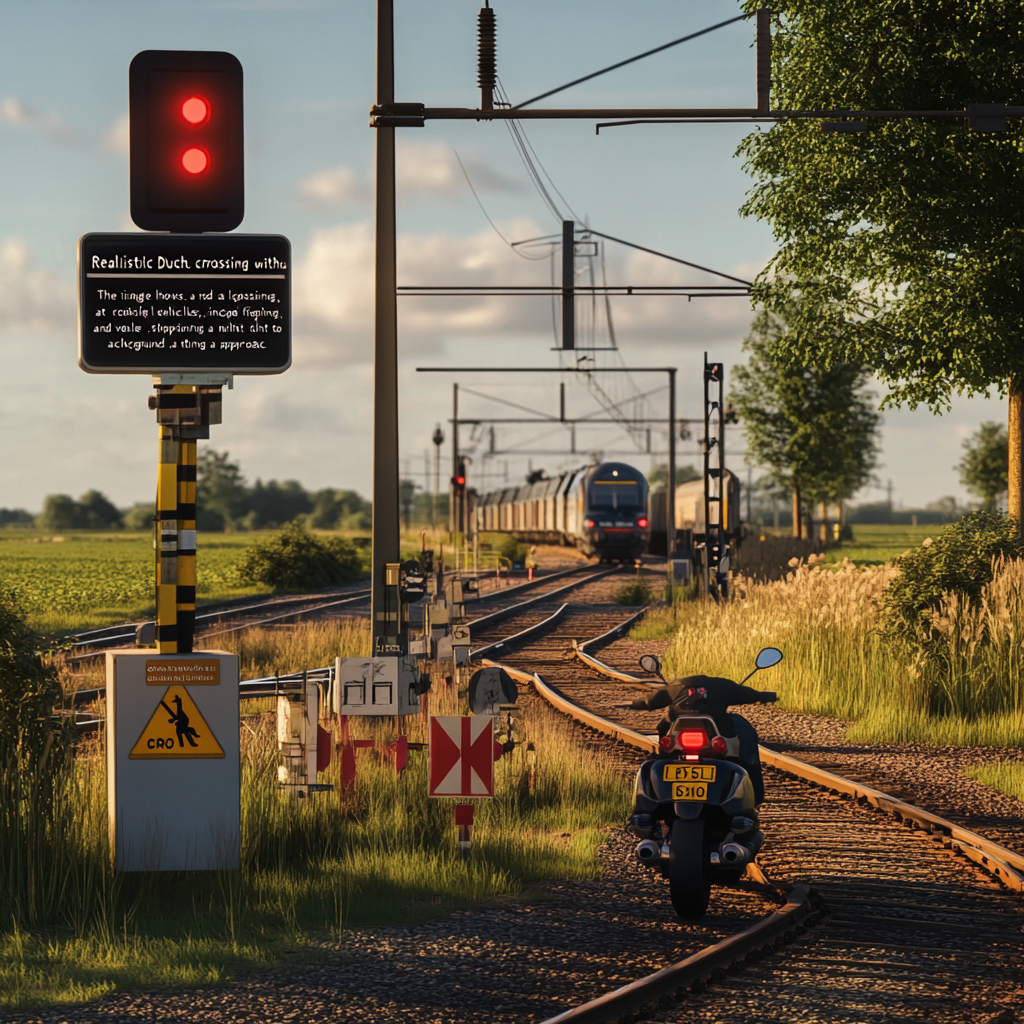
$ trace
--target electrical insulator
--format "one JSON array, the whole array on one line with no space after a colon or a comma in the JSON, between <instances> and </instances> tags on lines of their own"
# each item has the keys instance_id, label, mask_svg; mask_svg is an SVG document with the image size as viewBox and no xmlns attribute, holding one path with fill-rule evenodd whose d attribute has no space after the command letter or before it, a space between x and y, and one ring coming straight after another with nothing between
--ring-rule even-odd
<instances>
[{"instance_id":1,"label":"electrical insulator","mask_svg":"<svg viewBox=\"0 0 1024 1024\"><path fill-rule=\"evenodd\" d=\"M478 81L481 92L480 110L493 110L493 92L496 85L496 23L494 10L487 6L480 10L478 17Z\"/></svg>"}]
</instances>

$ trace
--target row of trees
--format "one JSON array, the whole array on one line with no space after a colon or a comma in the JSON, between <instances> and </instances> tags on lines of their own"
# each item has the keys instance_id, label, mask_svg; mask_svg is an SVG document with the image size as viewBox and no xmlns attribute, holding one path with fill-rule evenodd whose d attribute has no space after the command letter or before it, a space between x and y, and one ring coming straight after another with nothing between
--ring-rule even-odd
<instances>
[{"instance_id":1,"label":"row of trees","mask_svg":"<svg viewBox=\"0 0 1024 1024\"><path fill-rule=\"evenodd\" d=\"M947 410L952 394L987 394L992 387L1009 396L1006 484L1010 514L1021 514L1021 436L1024 419L1024 304L1019 270L1024 256L1024 214L1019 199L1024 171L1018 158L1024 134L1020 118L1010 118L1005 132L972 132L961 118L867 119L862 131L823 131L816 119L790 119L747 136L739 150L756 182L742 213L770 223L780 247L753 290L762 313L749 342L752 363L739 371L733 400L745 422L752 455L799 499L832 500L869 477L877 452L877 414L864 387L871 373L887 386L886 404ZM773 3L772 107L795 110L961 110L974 103L1019 103L1024 53L1016 42L1023 26L1020 10L994 0L971 0L945 5L916 0L895 6L864 0L808 4L801 0ZM986 503L994 502L1002 448L992 424L971 442L960 468L965 483ZM830 417L823 404L831 394L846 400ZM751 15L761 0L744 4Z\"/></svg>"},{"instance_id":2,"label":"row of trees","mask_svg":"<svg viewBox=\"0 0 1024 1024\"><path fill-rule=\"evenodd\" d=\"M311 493L296 481L257 481L249 486L239 464L230 459L229 453L206 449L199 453L197 471L197 527L202 531L244 530L275 528L294 522L315 529L369 530L372 506L355 491L326 488ZM83 529L150 529L156 505L144 502L126 510L118 508L98 490L90 490L76 500L69 495L57 494L47 496L41 513L35 517L23 510L0 510L0 524L34 525L53 532Z\"/></svg>"}]
</instances>

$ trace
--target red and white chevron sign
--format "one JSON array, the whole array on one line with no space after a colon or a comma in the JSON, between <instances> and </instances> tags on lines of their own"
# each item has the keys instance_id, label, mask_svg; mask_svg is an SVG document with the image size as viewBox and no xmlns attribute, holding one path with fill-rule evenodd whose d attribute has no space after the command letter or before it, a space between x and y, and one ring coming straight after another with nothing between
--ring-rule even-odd
<instances>
[{"instance_id":1,"label":"red and white chevron sign","mask_svg":"<svg viewBox=\"0 0 1024 1024\"><path fill-rule=\"evenodd\" d=\"M492 797L494 793L494 755L493 718L483 715L470 716L447 716L431 717L429 740L429 797Z\"/></svg>"}]
</instances>

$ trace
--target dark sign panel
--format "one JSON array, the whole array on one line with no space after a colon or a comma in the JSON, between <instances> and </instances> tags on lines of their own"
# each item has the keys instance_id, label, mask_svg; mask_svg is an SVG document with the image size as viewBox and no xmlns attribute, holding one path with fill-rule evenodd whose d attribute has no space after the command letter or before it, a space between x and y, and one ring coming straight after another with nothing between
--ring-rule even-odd
<instances>
[{"instance_id":1,"label":"dark sign panel","mask_svg":"<svg viewBox=\"0 0 1024 1024\"><path fill-rule=\"evenodd\" d=\"M86 371L100 373L204 373L263 374L284 372L291 363L290 298L290 242L280 235L91 234L84 235L79 242L79 364Z\"/></svg>"}]
</instances>

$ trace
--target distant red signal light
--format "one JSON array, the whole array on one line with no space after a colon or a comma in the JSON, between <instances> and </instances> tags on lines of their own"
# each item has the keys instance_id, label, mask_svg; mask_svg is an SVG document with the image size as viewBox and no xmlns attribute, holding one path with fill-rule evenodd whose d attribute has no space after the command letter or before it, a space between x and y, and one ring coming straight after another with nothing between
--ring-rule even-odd
<instances>
[{"instance_id":1,"label":"distant red signal light","mask_svg":"<svg viewBox=\"0 0 1024 1024\"><path fill-rule=\"evenodd\" d=\"M457 476L455 480L457 486L462 486L465 484L465 477L461 476Z\"/></svg>"},{"instance_id":2,"label":"distant red signal light","mask_svg":"<svg viewBox=\"0 0 1024 1024\"><path fill-rule=\"evenodd\" d=\"M592 519L588 518L584 520L584 524L585 528L591 529L595 527L597 523Z\"/></svg>"},{"instance_id":3,"label":"distant red signal light","mask_svg":"<svg viewBox=\"0 0 1024 1024\"><path fill-rule=\"evenodd\" d=\"M642 529L648 528L649 523L648 519L644 517L640 517L637 521L637 526Z\"/></svg>"},{"instance_id":4,"label":"distant red signal light","mask_svg":"<svg viewBox=\"0 0 1024 1024\"><path fill-rule=\"evenodd\" d=\"M206 152L199 148L194 147L189 149L183 154L181 162L185 170L191 174L199 174L206 170L209 165L209 158Z\"/></svg>"},{"instance_id":5,"label":"distant red signal light","mask_svg":"<svg viewBox=\"0 0 1024 1024\"><path fill-rule=\"evenodd\" d=\"M183 103L181 112L185 120L194 125L197 125L208 119L210 112L210 108L208 103L200 97L196 96L192 96Z\"/></svg>"}]
</instances>

